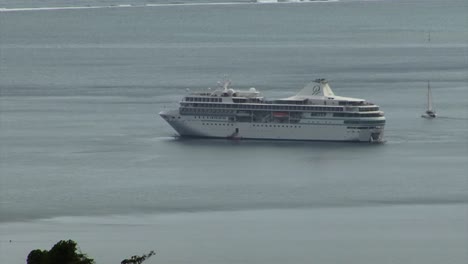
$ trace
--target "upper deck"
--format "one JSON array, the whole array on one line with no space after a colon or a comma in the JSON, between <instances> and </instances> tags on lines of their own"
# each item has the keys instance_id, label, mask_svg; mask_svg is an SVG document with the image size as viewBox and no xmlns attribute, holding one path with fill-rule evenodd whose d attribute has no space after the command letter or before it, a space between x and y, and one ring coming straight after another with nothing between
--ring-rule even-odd
<instances>
[{"instance_id":1,"label":"upper deck","mask_svg":"<svg viewBox=\"0 0 468 264\"><path fill-rule=\"evenodd\" d=\"M380 112L378 106L363 99L347 97L336 96L325 79L318 79L304 87L298 94L291 97L271 100L268 100L261 96L259 92L254 87L247 90L237 90L227 87L231 82L225 82L222 89L218 89L213 92L204 92L192 93L184 97L180 103L181 107L212 108L254 110L279 111L320 111L343 112Z\"/></svg>"}]
</instances>

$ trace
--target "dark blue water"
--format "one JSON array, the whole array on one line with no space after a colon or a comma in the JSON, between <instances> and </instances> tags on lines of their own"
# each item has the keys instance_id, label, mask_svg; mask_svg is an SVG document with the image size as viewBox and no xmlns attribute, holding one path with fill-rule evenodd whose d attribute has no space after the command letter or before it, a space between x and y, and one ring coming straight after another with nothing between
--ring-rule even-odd
<instances>
[{"instance_id":1,"label":"dark blue water","mask_svg":"<svg viewBox=\"0 0 468 264\"><path fill-rule=\"evenodd\" d=\"M136 248L137 253L150 244L162 250L158 263L273 263L278 262L317 263L441 263L439 256L452 256L453 264L467 261L468 146L467 21L468 5L467 1L344 1L340 2L299 4L262 4L141 7L0 12L0 173L0 201L1 262L14 262L35 247L49 248L54 241L70 236L82 238L81 246L103 263L118 262L118 256L110 256L114 249ZM336 94L367 99L380 105L387 117L386 143L381 145L331 143L204 140L180 140L173 137L175 133L157 114L160 110L175 107L187 88L194 90L213 86L227 74L237 88L257 87L267 98L293 95L306 83L317 78L328 78ZM422 119L428 80L433 90L434 106L440 117L433 120ZM16 4L6 1L2 8L64 6L56 1L38 5ZM123 235L138 232L145 239L115 240L112 234ZM100 1L96 6L126 3ZM354 248L337 254L333 248ZM292 254L279 254L278 248L283 248ZM357 253L371 247L367 255ZM6 243L10 238L19 243Z\"/></svg>"}]
</instances>

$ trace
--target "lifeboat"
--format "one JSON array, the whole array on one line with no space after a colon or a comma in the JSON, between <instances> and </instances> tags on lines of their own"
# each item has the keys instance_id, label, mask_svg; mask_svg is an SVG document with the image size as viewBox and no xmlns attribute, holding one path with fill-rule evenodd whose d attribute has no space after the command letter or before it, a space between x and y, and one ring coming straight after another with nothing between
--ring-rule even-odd
<instances>
[{"instance_id":1,"label":"lifeboat","mask_svg":"<svg viewBox=\"0 0 468 264\"><path fill-rule=\"evenodd\" d=\"M287 118L289 116L287 112L273 112L273 117L278 118Z\"/></svg>"}]
</instances>

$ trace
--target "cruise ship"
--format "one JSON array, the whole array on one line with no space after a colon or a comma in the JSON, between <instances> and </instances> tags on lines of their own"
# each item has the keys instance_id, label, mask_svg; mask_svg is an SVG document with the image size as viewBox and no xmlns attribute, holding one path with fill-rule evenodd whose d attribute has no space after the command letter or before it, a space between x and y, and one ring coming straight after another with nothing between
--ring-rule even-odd
<instances>
[{"instance_id":1,"label":"cruise ship","mask_svg":"<svg viewBox=\"0 0 468 264\"><path fill-rule=\"evenodd\" d=\"M163 111L158 114L171 125L180 136L185 137L247 139L286 140L319 141L383 142L385 119L384 114L377 105L362 99L338 96L334 94L327 80L323 79L317 79L304 87L299 93L290 97L270 100L265 98L254 88L243 90L234 89L229 87L231 81L225 81L218 89L211 91L188 93L180 102L178 109Z\"/></svg>"}]
</instances>

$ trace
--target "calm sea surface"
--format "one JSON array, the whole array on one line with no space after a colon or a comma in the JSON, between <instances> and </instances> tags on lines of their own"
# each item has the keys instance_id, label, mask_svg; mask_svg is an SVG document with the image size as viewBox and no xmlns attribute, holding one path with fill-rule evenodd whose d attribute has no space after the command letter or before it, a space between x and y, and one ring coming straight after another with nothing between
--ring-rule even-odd
<instances>
[{"instance_id":1,"label":"calm sea surface","mask_svg":"<svg viewBox=\"0 0 468 264\"><path fill-rule=\"evenodd\" d=\"M82 249L99 263L119 263L123 258L155 249L158 254L147 263L211 263L215 264L266 263L468 263L468 4L466 0L442 1L344 1L296 4L249 4L207 5L145 6L176 1L138 1L134 7L114 6L131 1L8 1L0 1L0 263L23 263L30 250L38 248L48 249L60 239L75 239ZM379 145L340 143L207 140L186 140L174 138L175 131L158 116L159 111L175 107L188 88L198 90L215 86L226 74L237 88L257 87L265 97L274 98L295 95L308 81L326 77L337 95L364 98L380 105L387 118L385 133L387 143ZM428 80L432 88L435 108L441 118L432 120L422 119ZM36 10L31 7L87 7L83 9Z\"/></svg>"}]
</instances>

